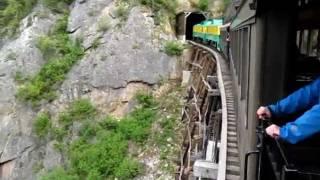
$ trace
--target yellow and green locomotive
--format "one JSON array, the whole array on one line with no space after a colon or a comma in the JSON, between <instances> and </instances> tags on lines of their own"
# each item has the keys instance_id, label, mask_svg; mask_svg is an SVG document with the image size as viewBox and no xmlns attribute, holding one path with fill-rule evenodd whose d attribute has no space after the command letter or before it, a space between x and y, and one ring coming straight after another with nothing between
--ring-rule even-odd
<instances>
[{"instance_id":1,"label":"yellow and green locomotive","mask_svg":"<svg viewBox=\"0 0 320 180\"><path fill-rule=\"evenodd\" d=\"M193 26L193 39L196 41L200 41L207 44L212 45L218 49L220 49L220 27L223 23L223 20L221 19L209 19Z\"/></svg>"}]
</instances>

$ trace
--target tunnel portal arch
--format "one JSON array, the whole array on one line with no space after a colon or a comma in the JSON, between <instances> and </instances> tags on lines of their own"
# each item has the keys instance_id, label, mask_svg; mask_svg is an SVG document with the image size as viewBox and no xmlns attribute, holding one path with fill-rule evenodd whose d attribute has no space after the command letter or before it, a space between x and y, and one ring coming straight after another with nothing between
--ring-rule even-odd
<instances>
[{"instance_id":1,"label":"tunnel portal arch","mask_svg":"<svg viewBox=\"0 0 320 180\"><path fill-rule=\"evenodd\" d=\"M192 30L194 25L203 21L208 18L207 17L206 14L202 12L180 12L176 17L177 23L176 31L179 38L179 39L184 40L191 40L192 38Z\"/></svg>"}]
</instances>

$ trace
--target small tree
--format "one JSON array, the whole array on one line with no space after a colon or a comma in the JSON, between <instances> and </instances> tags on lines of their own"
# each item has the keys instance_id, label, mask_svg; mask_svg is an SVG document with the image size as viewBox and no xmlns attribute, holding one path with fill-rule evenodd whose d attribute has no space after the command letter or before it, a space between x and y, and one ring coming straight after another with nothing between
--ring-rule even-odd
<instances>
[{"instance_id":1,"label":"small tree","mask_svg":"<svg viewBox=\"0 0 320 180\"><path fill-rule=\"evenodd\" d=\"M209 7L209 1L207 0L199 0L198 8L203 11L207 11Z\"/></svg>"},{"instance_id":2,"label":"small tree","mask_svg":"<svg viewBox=\"0 0 320 180\"><path fill-rule=\"evenodd\" d=\"M166 42L164 47L165 51L165 53L169 55L170 56L180 56L182 53L184 49L184 45L178 41L170 41Z\"/></svg>"}]
</instances>

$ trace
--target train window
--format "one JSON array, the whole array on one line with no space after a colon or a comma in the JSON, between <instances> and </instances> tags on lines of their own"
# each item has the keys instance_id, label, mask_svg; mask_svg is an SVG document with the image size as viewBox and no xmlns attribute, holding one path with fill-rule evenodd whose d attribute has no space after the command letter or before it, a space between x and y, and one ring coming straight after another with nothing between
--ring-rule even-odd
<instances>
[{"instance_id":1,"label":"train window","mask_svg":"<svg viewBox=\"0 0 320 180\"><path fill-rule=\"evenodd\" d=\"M312 57L317 57L320 61L320 49L319 51L320 45L319 46L320 41L320 37L319 30L317 29L313 29L311 30L305 30L297 31L296 40L296 44L299 49L299 53L305 56Z\"/></svg>"},{"instance_id":2,"label":"train window","mask_svg":"<svg viewBox=\"0 0 320 180\"><path fill-rule=\"evenodd\" d=\"M237 38L235 32L233 32L233 35L234 41L232 41L233 43L233 57L234 59L236 57L236 46ZM236 66L233 58L233 60L234 66L235 69L236 67Z\"/></svg>"},{"instance_id":3,"label":"train window","mask_svg":"<svg viewBox=\"0 0 320 180\"><path fill-rule=\"evenodd\" d=\"M241 75L242 71L241 73L242 69L241 71L242 66L241 68L242 64L242 53L243 49L241 48L243 48L242 44L243 38L242 30L239 30L239 38L240 36L239 41L239 53L238 57L239 61L238 65L239 67L238 66L239 72L239 76L238 74L239 78L239 86L241 82Z\"/></svg>"},{"instance_id":4,"label":"train window","mask_svg":"<svg viewBox=\"0 0 320 180\"><path fill-rule=\"evenodd\" d=\"M237 51L238 51L237 47L238 49L237 44L238 38L236 34L237 33L235 30L234 35L234 53L233 60L234 64L235 74L237 74L237 64L236 66L237 62L236 60L237 56Z\"/></svg>"},{"instance_id":5,"label":"train window","mask_svg":"<svg viewBox=\"0 0 320 180\"><path fill-rule=\"evenodd\" d=\"M312 4L317 2L319 0L299 0L298 3L298 7L303 8L309 6L310 8L310 4L312 7Z\"/></svg>"},{"instance_id":6,"label":"train window","mask_svg":"<svg viewBox=\"0 0 320 180\"><path fill-rule=\"evenodd\" d=\"M237 43L238 49L238 53L236 59L237 57L236 61L237 59L237 73L238 81L238 85L240 85L240 77L241 71L240 73L241 59L241 31L239 30L237 31L238 41L238 45Z\"/></svg>"},{"instance_id":7,"label":"train window","mask_svg":"<svg viewBox=\"0 0 320 180\"><path fill-rule=\"evenodd\" d=\"M230 48L231 52L231 59L233 66L234 64L233 59L235 54L234 53L234 46L235 48L234 43L235 37L234 36L234 32L231 32L230 36L231 38L231 42L230 40L231 44L231 50Z\"/></svg>"},{"instance_id":8,"label":"train window","mask_svg":"<svg viewBox=\"0 0 320 180\"><path fill-rule=\"evenodd\" d=\"M318 30L317 44L317 56L320 60L320 30Z\"/></svg>"},{"instance_id":9,"label":"train window","mask_svg":"<svg viewBox=\"0 0 320 180\"><path fill-rule=\"evenodd\" d=\"M237 76L239 76L239 64L240 58L239 60L240 50L240 42L241 40L240 33L238 30L236 34L237 38L237 54L235 62L236 60L236 68Z\"/></svg>"},{"instance_id":10,"label":"train window","mask_svg":"<svg viewBox=\"0 0 320 180\"><path fill-rule=\"evenodd\" d=\"M298 2L298 6L301 7L302 7L310 3L311 2L313 1L311 0L299 0Z\"/></svg>"},{"instance_id":11,"label":"train window","mask_svg":"<svg viewBox=\"0 0 320 180\"><path fill-rule=\"evenodd\" d=\"M247 88L248 70L248 65L249 55L248 57L249 51L248 52L249 46L249 38L248 34L249 28L247 27L242 30L242 50L241 72L241 98L242 100L248 98L246 97L247 93Z\"/></svg>"},{"instance_id":12,"label":"train window","mask_svg":"<svg viewBox=\"0 0 320 180\"><path fill-rule=\"evenodd\" d=\"M240 47L239 49L239 44L240 40L239 31L236 31L236 35L237 39L236 45L237 47L235 60L236 62L236 68L237 76L239 72L238 73L238 68L239 58L238 57L240 52L239 51Z\"/></svg>"},{"instance_id":13,"label":"train window","mask_svg":"<svg viewBox=\"0 0 320 180\"><path fill-rule=\"evenodd\" d=\"M308 38L309 32L308 30L304 30L303 32L302 30L302 39L299 41L301 41L300 44L301 44L300 49L300 53L305 55L307 54L307 50Z\"/></svg>"},{"instance_id":14,"label":"train window","mask_svg":"<svg viewBox=\"0 0 320 180\"><path fill-rule=\"evenodd\" d=\"M242 31L242 54L241 74L241 97L240 95L241 100L245 101L244 103L246 104L245 107L244 111L247 115L248 113L248 96L249 78L249 74L250 68L249 70L250 60L250 54L249 56L250 48L250 26L245 28ZM245 118L245 120L244 124L245 128L248 128L248 118Z\"/></svg>"},{"instance_id":15,"label":"train window","mask_svg":"<svg viewBox=\"0 0 320 180\"><path fill-rule=\"evenodd\" d=\"M318 51L318 39L319 33L318 35L318 30L311 30L310 33L310 41L308 45L309 49L308 47L308 55L313 57L317 57Z\"/></svg>"},{"instance_id":16,"label":"train window","mask_svg":"<svg viewBox=\"0 0 320 180\"><path fill-rule=\"evenodd\" d=\"M236 54L237 48L236 50L237 45L236 47L237 43L236 45L237 39L237 37L235 33L237 33L233 31L232 34L232 39L234 39L230 42L232 42L232 55L233 67L236 71L236 61L235 63Z\"/></svg>"},{"instance_id":17,"label":"train window","mask_svg":"<svg viewBox=\"0 0 320 180\"><path fill-rule=\"evenodd\" d=\"M234 31L234 49L233 47L234 51L234 54L233 59L235 72L236 76L238 74L237 67L238 67L237 65L238 61L237 56L238 58L238 41L239 37L237 35L238 32L236 31Z\"/></svg>"},{"instance_id":18,"label":"train window","mask_svg":"<svg viewBox=\"0 0 320 180\"><path fill-rule=\"evenodd\" d=\"M302 47L300 45L300 38L301 40L300 36L301 32L299 29L296 34L296 46L298 47ZM300 49L301 48L299 48L299 49Z\"/></svg>"}]
</instances>

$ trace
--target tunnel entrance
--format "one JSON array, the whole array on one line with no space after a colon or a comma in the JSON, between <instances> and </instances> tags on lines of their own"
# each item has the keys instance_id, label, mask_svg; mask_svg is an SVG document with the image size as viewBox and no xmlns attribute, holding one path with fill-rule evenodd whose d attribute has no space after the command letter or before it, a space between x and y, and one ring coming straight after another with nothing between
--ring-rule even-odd
<instances>
[{"instance_id":1,"label":"tunnel entrance","mask_svg":"<svg viewBox=\"0 0 320 180\"><path fill-rule=\"evenodd\" d=\"M192 40L192 33L193 27L194 25L203 21L206 19L206 15L204 13L200 12L182 12L178 14L176 18L177 21L176 25L177 23L176 31L179 38L179 39L186 40Z\"/></svg>"},{"instance_id":2,"label":"tunnel entrance","mask_svg":"<svg viewBox=\"0 0 320 180\"><path fill-rule=\"evenodd\" d=\"M205 20L206 18L206 16L202 13L191 13L190 15L186 17L186 39L188 40L192 40L192 36L193 28L194 25L199 23Z\"/></svg>"}]
</instances>

